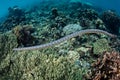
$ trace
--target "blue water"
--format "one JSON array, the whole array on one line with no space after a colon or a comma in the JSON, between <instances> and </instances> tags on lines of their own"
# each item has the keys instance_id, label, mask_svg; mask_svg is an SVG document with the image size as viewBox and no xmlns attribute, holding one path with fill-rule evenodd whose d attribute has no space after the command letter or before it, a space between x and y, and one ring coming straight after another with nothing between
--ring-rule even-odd
<instances>
[{"instance_id":1,"label":"blue water","mask_svg":"<svg viewBox=\"0 0 120 80\"><path fill-rule=\"evenodd\" d=\"M22 8L27 8L25 7L31 6L41 1L45 1L43 0L0 0L0 18L5 16L8 12L8 8L11 7L15 6L16 5ZM120 0L78 0L85 3L86 2L92 4L93 6L97 6L102 8L105 9L110 9L114 10L119 13L120 13L120 7L119 9L120 5ZM73 0L75 1L77 0Z\"/></svg>"},{"instance_id":2,"label":"blue water","mask_svg":"<svg viewBox=\"0 0 120 80\"><path fill-rule=\"evenodd\" d=\"M119 9L120 5L120 0L82 0L88 2L89 2L95 6L97 6L107 10L109 9L114 10L119 13L120 13L120 7Z\"/></svg>"},{"instance_id":3,"label":"blue water","mask_svg":"<svg viewBox=\"0 0 120 80\"><path fill-rule=\"evenodd\" d=\"M30 6L35 4L36 3L40 2L42 0L0 0L0 18L5 16L8 12L8 8L11 7L16 6L16 5L22 8L26 8Z\"/></svg>"}]
</instances>

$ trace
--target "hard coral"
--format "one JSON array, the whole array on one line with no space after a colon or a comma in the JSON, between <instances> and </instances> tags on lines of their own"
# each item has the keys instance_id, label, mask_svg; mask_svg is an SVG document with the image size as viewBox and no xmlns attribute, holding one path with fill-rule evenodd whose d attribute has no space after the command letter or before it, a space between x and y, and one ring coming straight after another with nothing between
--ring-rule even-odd
<instances>
[{"instance_id":1,"label":"hard coral","mask_svg":"<svg viewBox=\"0 0 120 80\"><path fill-rule=\"evenodd\" d=\"M112 32L118 34L119 32L120 21L120 17L114 12L110 10L103 12L103 14L101 16L103 21L106 25L107 28Z\"/></svg>"},{"instance_id":2,"label":"hard coral","mask_svg":"<svg viewBox=\"0 0 120 80\"><path fill-rule=\"evenodd\" d=\"M98 18L98 14L95 10L91 9L82 9L84 10L80 10L78 15L78 19L79 18L83 17L89 19L90 20L94 20Z\"/></svg>"},{"instance_id":3,"label":"hard coral","mask_svg":"<svg viewBox=\"0 0 120 80\"><path fill-rule=\"evenodd\" d=\"M10 32L6 32L8 33L0 34L0 80L6 80L7 75L9 72L11 64L11 59L12 57L11 56L13 55L13 51L12 48L17 47L17 40L15 36L15 35Z\"/></svg>"},{"instance_id":4,"label":"hard coral","mask_svg":"<svg viewBox=\"0 0 120 80\"><path fill-rule=\"evenodd\" d=\"M76 24L70 24L66 26L63 28L63 33L66 35L76 32L82 30L82 27L80 25Z\"/></svg>"},{"instance_id":5,"label":"hard coral","mask_svg":"<svg viewBox=\"0 0 120 80\"><path fill-rule=\"evenodd\" d=\"M16 54L12 56L12 61L14 62L10 67L9 74L6 74L5 77L8 75L7 79L3 79L6 80L10 79L14 80L18 79L16 80L84 80L83 77L83 75L87 72L86 68L82 68L82 69L74 62L76 62L76 58L71 59L70 57L66 56L58 56L57 58L57 51L54 49L50 49L46 52L42 51L38 51L22 52L14 53ZM27 54L28 53L30 54Z\"/></svg>"},{"instance_id":6,"label":"hard coral","mask_svg":"<svg viewBox=\"0 0 120 80\"><path fill-rule=\"evenodd\" d=\"M18 43L18 46L24 46L33 45L35 44L34 40L35 42L35 37L31 35L31 34L35 32L35 30L32 26L28 25L21 26L19 25L17 26L13 29L13 33L16 35Z\"/></svg>"},{"instance_id":7,"label":"hard coral","mask_svg":"<svg viewBox=\"0 0 120 80\"><path fill-rule=\"evenodd\" d=\"M109 41L105 39L98 39L97 41L93 43L93 53L97 55L102 55L99 53L102 53L106 51L111 51L111 48L109 44Z\"/></svg>"},{"instance_id":8,"label":"hard coral","mask_svg":"<svg viewBox=\"0 0 120 80\"><path fill-rule=\"evenodd\" d=\"M116 52L110 52L112 53L106 52L105 52L102 57L97 60L92 66L93 66L93 73L92 80L120 80L120 54Z\"/></svg>"},{"instance_id":9,"label":"hard coral","mask_svg":"<svg viewBox=\"0 0 120 80\"><path fill-rule=\"evenodd\" d=\"M52 10L52 18L56 18L58 16L58 12L57 8L52 8L51 12Z\"/></svg>"},{"instance_id":10,"label":"hard coral","mask_svg":"<svg viewBox=\"0 0 120 80\"><path fill-rule=\"evenodd\" d=\"M80 24L83 28L87 28L91 25L91 21L89 19L85 18L81 17L83 18L80 18Z\"/></svg>"}]
</instances>

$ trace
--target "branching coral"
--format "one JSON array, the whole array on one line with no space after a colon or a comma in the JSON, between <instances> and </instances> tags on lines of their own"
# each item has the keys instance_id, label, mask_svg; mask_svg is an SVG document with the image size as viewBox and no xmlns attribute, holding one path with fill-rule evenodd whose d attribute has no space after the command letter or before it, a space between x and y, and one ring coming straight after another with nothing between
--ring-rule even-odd
<instances>
[{"instance_id":1,"label":"branching coral","mask_svg":"<svg viewBox=\"0 0 120 80\"><path fill-rule=\"evenodd\" d=\"M11 57L13 53L12 49L13 47L17 47L17 40L14 34L13 34L9 32L10 33L0 34L0 80L7 80L4 76L8 77L7 76L7 75L9 72L11 64L11 58L13 57Z\"/></svg>"},{"instance_id":2,"label":"branching coral","mask_svg":"<svg viewBox=\"0 0 120 80\"><path fill-rule=\"evenodd\" d=\"M103 58L99 58L93 65L93 69L94 67L93 72L93 79L91 80L120 80L120 54L116 52L110 52L112 53L106 52L105 52L102 57Z\"/></svg>"},{"instance_id":3,"label":"branching coral","mask_svg":"<svg viewBox=\"0 0 120 80\"><path fill-rule=\"evenodd\" d=\"M83 75L86 74L87 70L87 68L85 68L85 67L81 69L80 66L75 63L76 62L76 58L74 57L73 59L69 56L68 55L64 56L60 56L56 57L57 55L53 53L57 53L56 52L53 48L53 51L49 51L50 54L47 54L45 51L44 53L40 51L33 51L27 52L29 51L14 53L15 55L12 56L12 58L13 64L11 65L9 77L7 78L14 80L43 80L81 80L83 79ZM27 54L28 53L30 54ZM51 54L52 53L54 54Z\"/></svg>"},{"instance_id":4,"label":"branching coral","mask_svg":"<svg viewBox=\"0 0 120 80\"><path fill-rule=\"evenodd\" d=\"M22 50L32 50L41 49L55 45L56 45L64 41L77 36L80 35L80 36L84 34L97 33L102 33L108 35L112 37L116 37L116 36L105 31L97 29L89 29L85 30L82 30L69 35L57 40L46 44L35 46L22 48L14 48L13 50L19 51Z\"/></svg>"}]
</instances>

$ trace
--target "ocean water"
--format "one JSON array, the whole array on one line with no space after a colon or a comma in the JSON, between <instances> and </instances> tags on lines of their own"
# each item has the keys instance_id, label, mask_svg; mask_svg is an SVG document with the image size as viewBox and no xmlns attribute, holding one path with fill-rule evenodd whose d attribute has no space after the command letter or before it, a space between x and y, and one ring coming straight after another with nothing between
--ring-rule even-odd
<instances>
[{"instance_id":1,"label":"ocean water","mask_svg":"<svg viewBox=\"0 0 120 80\"><path fill-rule=\"evenodd\" d=\"M120 8L119 7L120 6L120 1L119 0L85 0L86 2L89 2L95 6L97 6L101 8L102 8L107 10L107 9L115 10L117 12L120 13ZM83 0L84 1L84 0Z\"/></svg>"},{"instance_id":2,"label":"ocean water","mask_svg":"<svg viewBox=\"0 0 120 80\"><path fill-rule=\"evenodd\" d=\"M8 9L9 7L18 6L22 8L30 7L31 5L31 7L35 4L42 1L43 0L2 0L4 1L0 1L0 10L1 8L0 14L0 18L6 16L8 13Z\"/></svg>"},{"instance_id":3,"label":"ocean water","mask_svg":"<svg viewBox=\"0 0 120 80\"><path fill-rule=\"evenodd\" d=\"M51 1L49 0L1 0L0 3L0 18L5 16L8 12L8 8L11 7L15 6L16 5L20 7L25 8L29 6L31 6L31 7L37 3L44 1ZM120 5L120 1L118 0L70 0L76 2L80 2L90 4L94 6L97 6L104 9L109 9L114 10L119 13L120 13L120 7L119 9ZM55 0L50 0L53 1ZM61 0L57 0L59 1Z\"/></svg>"}]
</instances>

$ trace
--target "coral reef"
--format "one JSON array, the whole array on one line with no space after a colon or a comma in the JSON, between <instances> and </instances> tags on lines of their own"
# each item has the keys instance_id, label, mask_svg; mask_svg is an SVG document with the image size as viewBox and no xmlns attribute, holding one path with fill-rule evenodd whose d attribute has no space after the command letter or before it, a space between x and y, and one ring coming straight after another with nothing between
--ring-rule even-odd
<instances>
[{"instance_id":1,"label":"coral reef","mask_svg":"<svg viewBox=\"0 0 120 80\"><path fill-rule=\"evenodd\" d=\"M101 58L97 58L99 59L91 66L93 66L93 70L92 75L93 73L92 80L120 80L120 53L114 52L107 52L103 53L103 54Z\"/></svg>"},{"instance_id":2,"label":"coral reef","mask_svg":"<svg viewBox=\"0 0 120 80\"><path fill-rule=\"evenodd\" d=\"M17 47L18 43L17 45L17 40L15 36L15 35L10 32L9 32L5 34L0 34L0 79L3 80L7 80L6 79L7 76L5 75L9 72L11 64L11 60L12 58L13 52L12 48ZM5 76L5 78L3 79L2 76Z\"/></svg>"},{"instance_id":3,"label":"coral reef","mask_svg":"<svg viewBox=\"0 0 120 80\"><path fill-rule=\"evenodd\" d=\"M120 21L120 17L114 12L110 10L103 12L101 16L101 17L103 21L106 25L106 26L110 31L111 32L115 34L119 34Z\"/></svg>"},{"instance_id":4,"label":"coral reef","mask_svg":"<svg viewBox=\"0 0 120 80\"><path fill-rule=\"evenodd\" d=\"M103 21L99 18L98 12L93 9L79 9L81 10L77 10L79 11L77 15L77 17L79 20L80 25L85 29L92 28L100 29L105 30L106 30L106 28Z\"/></svg>"},{"instance_id":5,"label":"coral reef","mask_svg":"<svg viewBox=\"0 0 120 80\"><path fill-rule=\"evenodd\" d=\"M14 53L14 54L11 59L12 63L11 64L10 69L7 74L1 77L4 80L4 76L7 79L17 80L15 79L22 80L27 80L27 79L31 80L35 79L36 80L62 80L60 79L67 80L75 80L75 79L79 80L83 79L84 74L88 73L87 72L87 67L86 70L84 66L84 68L80 68L78 64L74 63L77 61L75 60L79 58L79 56L71 57L71 56L69 57L68 55L64 56L56 56L56 54L46 54L48 53L44 51L44 54L43 51L34 51L30 52L24 52ZM50 49L52 53L55 53L56 51L54 49ZM70 55L75 52L70 51L72 52L69 53L71 53Z\"/></svg>"},{"instance_id":6,"label":"coral reef","mask_svg":"<svg viewBox=\"0 0 120 80\"><path fill-rule=\"evenodd\" d=\"M80 10L78 15L78 19L79 18L83 17L89 19L90 20L94 20L98 18L98 14L95 10L91 9L82 9L84 10Z\"/></svg>"},{"instance_id":7,"label":"coral reef","mask_svg":"<svg viewBox=\"0 0 120 80\"><path fill-rule=\"evenodd\" d=\"M118 38L114 39L112 39L110 45L110 46L116 50L116 51L120 52L120 39Z\"/></svg>"},{"instance_id":8,"label":"coral reef","mask_svg":"<svg viewBox=\"0 0 120 80\"><path fill-rule=\"evenodd\" d=\"M58 12L57 8L52 8L52 12L51 10L52 14L52 18L56 18L58 16Z\"/></svg>"},{"instance_id":9,"label":"coral reef","mask_svg":"<svg viewBox=\"0 0 120 80\"><path fill-rule=\"evenodd\" d=\"M13 48L17 46L17 42L15 41L17 41L15 35L10 33L5 33L7 34L0 34L0 60L1 58L0 63L2 60L3 59L8 55L13 52L12 49Z\"/></svg>"},{"instance_id":10,"label":"coral reef","mask_svg":"<svg viewBox=\"0 0 120 80\"><path fill-rule=\"evenodd\" d=\"M70 0L42 0L41 3L36 4L36 5L24 8L20 8L17 6L11 7L8 9L9 13L5 20L4 19L0 20L1 21L0 26L0 80L76 80L99 79L103 80L112 78L113 79L119 79L119 55L115 52L109 53L104 51L115 50L120 51L120 42L118 38L114 35L108 32L118 33L119 21L119 16L115 12L107 11L101 15L98 14L104 11L93 6L88 3L74 2ZM93 63L99 57L100 57L98 62L91 67L91 63ZM26 51L12 51L14 50L24 50ZM35 49L42 49L40 50L33 50ZM84 28L86 30L80 30ZM88 33L94 33L91 35ZM90 72L93 75L89 75ZM105 15L105 17L101 16ZM116 30L113 29L118 29Z\"/></svg>"},{"instance_id":11,"label":"coral reef","mask_svg":"<svg viewBox=\"0 0 120 80\"><path fill-rule=\"evenodd\" d=\"M80 25L76 24L70 24L66 26L63 28L63 33L66 35L68 35L75 32L82 30L82 27Z\"/></svg>"},{"instance_id":12,"label":"coral reef","mask_svg":"<svg viewBox=\"0 0 120 80\"><path fill-rule=\"evenodd\" d=\"M18 46L28 46L37 44L35 43L36 39L33 35L32 37L32 33L36 32L35 31L35 28L32 27L32 25L25 25L21 26L20 25L16 26L13 30L14 35L15 34L17 38Z\"/></svg>"},{"instance_id":13,"label":"coral reef","mask_svg":"<svg viewBox=\"0 0 120 80\"><path fill-rule=\"evenodd\" d=\"M108 40L104 39L101 39L97 40L97 41L93 43L93 53L98 55L102 55L99 53L102 53L106 51L111 51L112 50L110 46L109 47L109 43Z\"/></svg>"},{"instance_id":14,"label":"coral reef","mask_svg":"<svg viewBox=\"0 0 120 80\"><path fill-rule=\"evenodd\" d=\"M9 10L9 13L6 20L1 24L1 28L3 29L0 29L1 32L4 32L10 30L17 25L21 24L25 24L25 19L26 21L25 16L25 12L17 6L14 6L12 9L11 7L7 10Z\"/></svg>"},{"instance_id":15,"label":"coral reef","mask_svg":"<svg viewBox=\"0 0 120 80\"><path fill-rule=\"evenodd\" d=\"M41 49L49 47L62 43L64 41L77 36L80 35L80 36L84 34L95 33L102 33L108 35L113 38L116 38L116 36L105 31L97 29L86 29L88 30L84 30L73 33L62 38L52 42L40 45L28 47L23 48L25 47L21 48L14 48L13 50L19 51L22 50L34 50Z\"/></svg>"}]
</instances>

